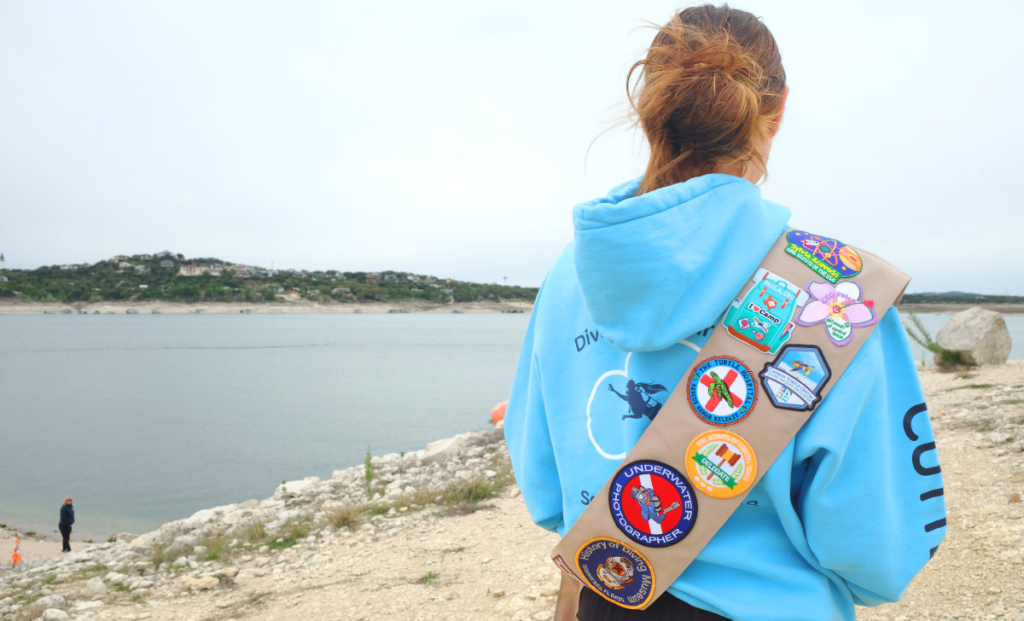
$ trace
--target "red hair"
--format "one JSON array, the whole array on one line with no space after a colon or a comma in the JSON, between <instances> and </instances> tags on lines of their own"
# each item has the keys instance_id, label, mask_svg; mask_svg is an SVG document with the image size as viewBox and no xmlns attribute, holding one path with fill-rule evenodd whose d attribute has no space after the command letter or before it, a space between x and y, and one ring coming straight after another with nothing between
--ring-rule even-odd
<instances>
[{"instance_id":1,"label":"red hair","mask_svg":"<svg viewBox=\"0 0 1024 621\"><path fill-rule=\"evenodd\" d=\"M760 19L745 11L706 5L680 11L657 33L645 59L633 64L627 79L627 93L635 120L642 128L650 145L651 157L638 195L712 172L724 165L740 163L744 170L752 160L765 172L766 164L758 148L774 134L782 107L786 81L780 53L773 36Z\"/></svg>"}]
</instances>

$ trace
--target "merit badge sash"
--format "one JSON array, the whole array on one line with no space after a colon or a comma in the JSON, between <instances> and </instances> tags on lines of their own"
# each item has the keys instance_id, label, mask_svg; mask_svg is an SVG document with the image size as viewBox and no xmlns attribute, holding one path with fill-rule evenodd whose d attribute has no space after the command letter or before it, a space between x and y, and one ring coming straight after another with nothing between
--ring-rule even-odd
<instances>
[{"instance_id":1,"label":"merit badge sash","mask_svg":"<svg viewBox=\"0 0 1024 621\"><path fill-rule=\"evenodd\" d=\"M778 240L728 308L723 319L648 429L571 529L552 551L553 562L563 571L618 606L630 609L645 609L678 578L744 499L834 386L885 313L901 296L911 278L879 257L829 238L791 229Z\"/></svg>"}]
</instances>

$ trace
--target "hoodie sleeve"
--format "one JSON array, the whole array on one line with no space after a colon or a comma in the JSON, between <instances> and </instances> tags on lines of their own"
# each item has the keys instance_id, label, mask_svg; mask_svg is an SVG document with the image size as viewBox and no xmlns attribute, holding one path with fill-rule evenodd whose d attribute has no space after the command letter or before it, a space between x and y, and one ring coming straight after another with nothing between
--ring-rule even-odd
<instances>
[{"instance_id":1,"label":"hoodie sleeve","mask_svg":"<svg viewBox=\"0 0 1024 621\"><path fill-rule=\"evenodd\" d=\"M562 495L544 401L539 362L534 351L535 324L543 292L543 287L537 297L523 346L505 418L505 435L517 482L534 522L547 530L557 531L563 523Z\"/></svg>"},{"instance_id":2,"label":"hoodie sleeve","mask_svg":"<svg viewBox=\"0 0 1024 621\"><path fill-rule=\"evenodd\" d=\"M797 436L796 455L808 468L794 503L804 525L807 541L817 561L844 581L852 593L856 604L870 606L899 600L914 577L934 555L945 534L946 517L942 481L934 437L910 348L896 309L891 308L824 402Z\"/></svg>"}]
</instances>

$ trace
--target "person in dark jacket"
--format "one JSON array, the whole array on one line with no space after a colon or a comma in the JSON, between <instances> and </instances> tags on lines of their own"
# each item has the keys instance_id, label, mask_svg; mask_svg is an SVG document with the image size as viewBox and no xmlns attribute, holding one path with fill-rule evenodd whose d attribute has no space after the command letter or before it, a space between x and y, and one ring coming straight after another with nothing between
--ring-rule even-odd
<instances>
[{"instance_id":1,"label":"person in dark jacket","mask_svg":"<svg viewBox=\"0 0 1024 621\"><path fill-rule=\"evenodd\" d=\"M66 497L60 511L60 516L59 529L63 538L63 552L70 552L70 537L75 518L72 497Z\"/></svg>"}]
</instances>

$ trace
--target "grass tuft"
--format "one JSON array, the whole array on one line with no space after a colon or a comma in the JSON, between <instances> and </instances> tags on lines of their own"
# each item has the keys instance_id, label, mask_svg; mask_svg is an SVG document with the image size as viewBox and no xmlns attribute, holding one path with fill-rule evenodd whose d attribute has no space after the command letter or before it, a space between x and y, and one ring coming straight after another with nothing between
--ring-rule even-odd
<instances>
[{"instance_id":1,"label":"grass tuft","mask_svg":"<svg viewBox=\"0 0 1024 621\"><path fill-rule=\"evenodd\" d=\"M430 572L422 576L416 580L415 579L415 583L420 584L427 585L431 584L435 581L441 576L434 572Z\"/></svg>"},{"instance_id":2,"label":"grass tuft","mask_svg":"<svg viewBox=\"0 0 1024 621\"><path fill-rule=\"evenodd\" d=\"M328 523L336 529L345 528L353 529L362 524L364 520L363 514L354 506L346 504L326 512L325 513Z\"/></svg>"}]
</instances>

